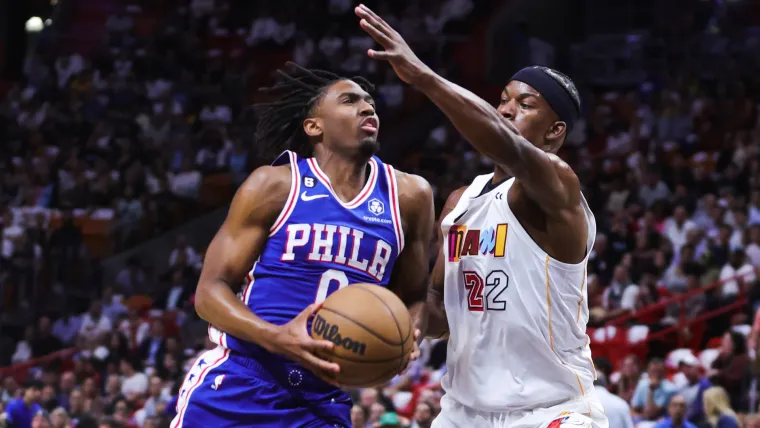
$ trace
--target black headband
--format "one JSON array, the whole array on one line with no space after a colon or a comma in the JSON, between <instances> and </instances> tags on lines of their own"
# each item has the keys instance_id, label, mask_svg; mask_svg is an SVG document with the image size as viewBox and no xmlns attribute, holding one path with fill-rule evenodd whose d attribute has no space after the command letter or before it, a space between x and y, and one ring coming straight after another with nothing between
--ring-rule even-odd
<instances>
[{"instance_id":1,"label":"black headband","mask_svg":"<svg viewBox=\"0 0 760 428\"><path fill-rule=\"evenodd\" d=\"M567 126L566 135L572 131L575 122L578 118L580 114L580 107L574 96L578 98L577 91L569 80L556 72L548 68L539 66L530 66L522 69L513 75L509 81L519 81L529 85L536 89L547 101L561 121L565 122ZM567 84L562 81L567 79Z\"/></svg>"}]
</instances>

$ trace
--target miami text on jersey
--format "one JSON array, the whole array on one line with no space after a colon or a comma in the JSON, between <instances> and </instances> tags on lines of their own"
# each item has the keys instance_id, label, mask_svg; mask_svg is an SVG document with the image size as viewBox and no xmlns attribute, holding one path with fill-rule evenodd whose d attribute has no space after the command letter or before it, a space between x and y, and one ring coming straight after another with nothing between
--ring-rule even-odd
<instances>
[{"instance_id":1,"label":"miami text on jersey","mask_svg":"<svg viewBox=\"0 0 760 428\"><path fill-rule=\"evenodd\" d=\"M485 256L489 255L500 258L505 257L508 224L498 224L494 227L490 227L486 229L469 229L464 225L452 225L449 230L448 235L448 256L449 262L459 262L462 257L473 256Z\"/></svg>"},{"instance_id":2,"label":"miami text on jersey","mask_svg":"<svg viewBox=\"0 0 760 428\"><path fill-rule=\"evenodd\" d=\"M358 271L365 272L378 281L382 281L386 267L392 254L392 245L381 239L376 239L374 243L374 251L371 260L359 256L363 244L364 232L358 229L340 225L315 223L313 224L288 224L286 230L286 246L279 260L286 262L303 263L304 259L296 256L296 251L300 248L311 249L306 255L305 260L310 262L333 263L347 266ZM365 242L366 252L372 246L373 242ZM332 252L336 247L338 252Z\"/></svg>"}]
</instances>

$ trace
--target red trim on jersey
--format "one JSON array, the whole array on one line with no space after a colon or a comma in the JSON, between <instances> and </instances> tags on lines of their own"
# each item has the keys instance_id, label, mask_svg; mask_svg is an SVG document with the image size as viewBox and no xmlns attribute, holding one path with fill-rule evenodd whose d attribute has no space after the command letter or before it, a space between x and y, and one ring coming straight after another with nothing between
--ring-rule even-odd
<instances>
[{"instance_id":1,"label":"red trim on jersey","mask_svg":"<svg viewBox=\"0 0 760 428\"><path fill-rule=\"evenodd\" d=\"M329 178L320 168L315 158L310 158L307 160L315 175L330 192L335 199L345 208L349 209L353 209L357 207L369 197L374 189L377 181L378 173L378 167L377 162L373 159L369 159L370 171L370 176L362 191L351 201L347 203L343 202L336 194L332 186Z\"/></svg>"},{"instance_id":2,"label":"red trim on jersey","mask_svg":"<svg viewBox=\"0 0 760 428\"><path fill-rule=\"evenodd\" d=\"M270 229L270 236L277 232L282 227L294 210L300 189L300 173L298 169L296 153L291 152L287 152L290 157L291 171L291 186L287 201L283 210L275 221L273 225Z\"/></svg>"},{"instance_id":3,"label":"red trim on jersey","mask_svg":"<svg viewBox=\"0 0 760 428\"><path fill-rule=\"evenodd\" d=\"M401 221L400 210L398 199L397 181L396 180L393 168L389 165L385 165L388 180L389 190L389 197L391 205L391 209L392 219L397 240L398 250L399 255L403 249L405 244L403 230Z\"/></svg>"},{"instance_id":4,"label":"red trim on jersey","mask_svg":"<svg viewBox=\"0 0 760 428\"><path fill-rule=\"evenodd\" d=\"M564 419L564 416L563 418L552 421L547 427L548 428L559 428L561 424L561 423Z\"/></svg>"},{"instance_id":5,"label":"red trim on jersey","mask_svg":"<svg viewBox=\"0 0 760 428\"><path fill-rule=\"evenodd\" d=\"M172 428L177 428L182 426L182 421L184 417L184 413L187 409L192 392L202 383L205 378L205 375L212 369L220 365L227 360L230 351L227 349L225 349L220 357L201 371L196 381L196 383L187 390L186 398L180 411L178 411L177 419L177 423ZM202 353L201 357L204 355Z\"/></svg>"}]
</instances>

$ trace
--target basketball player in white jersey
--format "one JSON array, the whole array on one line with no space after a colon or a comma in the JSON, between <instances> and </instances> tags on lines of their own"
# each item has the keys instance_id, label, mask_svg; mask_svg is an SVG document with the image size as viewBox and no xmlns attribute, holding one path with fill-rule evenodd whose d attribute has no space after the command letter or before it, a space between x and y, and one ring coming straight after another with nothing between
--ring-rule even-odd
<instances>
[{"instance_id":1,"label":"basketball player in white jersey","mask_svg":"<svg viewBox=\"0 0 760 428\"><path fill-rule=\"evenodd\" d=\"M386 49L367 53L373 58L389 61L399 77L423 92L446 114L462 135L481 153L491 159L496 166L492 174L477 177L472 184L451 194L443 211L439 239L442 248L433 273L429 302L433 308L445 309L449 339L442 411L433 424L433 428L466 427L543 428L576 427L608 428L609 424L593 389L595 374L587 338L586 265L596 232L595 219L584 198L576 174L556 154L580 112L579 94L568 77L545 67L529 67L517 73L503 90L498 109L466 90L440 77L417 58L400 35L372 11L362 5L356 8L362 28ZM435 320L430 319L428 335L441 334L432 330Z\"/></svg>"}]
</instances>

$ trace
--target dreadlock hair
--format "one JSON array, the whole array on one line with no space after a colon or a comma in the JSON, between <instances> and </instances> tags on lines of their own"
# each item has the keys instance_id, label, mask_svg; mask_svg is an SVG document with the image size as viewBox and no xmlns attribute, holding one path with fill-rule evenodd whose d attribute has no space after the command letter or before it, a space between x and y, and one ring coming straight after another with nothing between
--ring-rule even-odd
<instances>
[{"instance_id":1,"label":"dreadlock hair","mask_svg":"<svg viewBox=\"0 0 760 428\"><path fill-rule=\"evenodd\" d=\"M255 142L261 156L270 159L285 150L291 150L305 157L312 157L313 147L303 129L303 122L310 114L315 105L321 100L325 89L340 80L350 80L356 83L367 92L372 92L375 88L368 80L360 76L348 78L323 70L309 70L291 62L287 62L285 68L276 71L277 81L273 86L260 88L259 93L275 95L276 101L253 104L258 117L255 135Z\"/></svg>"}]
</instances>

